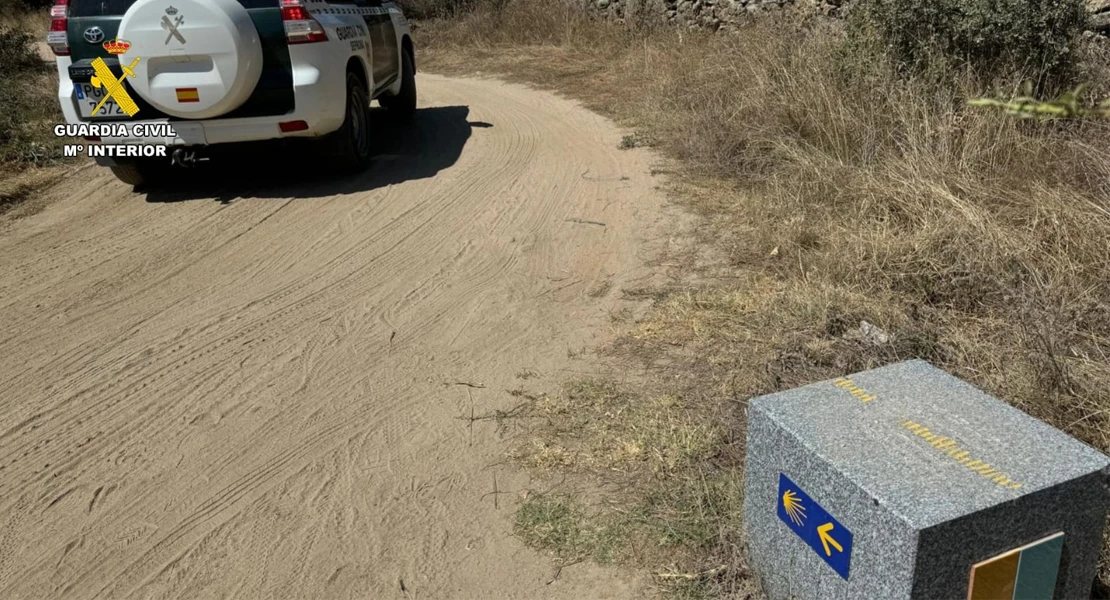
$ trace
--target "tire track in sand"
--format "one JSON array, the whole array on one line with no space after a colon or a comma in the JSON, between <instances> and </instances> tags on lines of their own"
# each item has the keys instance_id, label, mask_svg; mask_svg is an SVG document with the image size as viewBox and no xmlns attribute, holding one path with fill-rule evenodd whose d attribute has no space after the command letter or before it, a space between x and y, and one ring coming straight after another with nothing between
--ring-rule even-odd
<instances>
[{"instance_id":1,"label":"tire track in sand","mask_svg":"<svg viewBox=\"0 0 1110 600\"><path fill-rule=\"evenodd\" d=\"M322 194L300 185L306 197L285 197L248 187L228 206L205 200L149 205L97 171L70 197L60 190L46 211L6 227L0 243L0 283L9 311L0 311L0 357L0 372L0 506L6 516L0 542L0 597L92 597L398 597L397 581L423 597L637 597L637 581L585 565L566 570L552 586L550 562L508 536L512 501L489 502L490 469L505 448L496 436L466 435L457 422L464 401L443 381L474 380L488 385L473 395L480 408L504 407L512 399L495 391L516 386L513 374L527 368L551 374L570 365L565 349L603 342L607 313L622 306L617 294L591 299L586 284L611 276L615 287L650 274L641 262L664 211L649 174L650 153L617 150L622 131L571 102L511 84L420 75L423 104L438 126L424 130L424 153L381 160L366 174ZM523 489L524 475L498 468L501 490ZM458 158L429 171L425 165L451 157L451 144L462 145ZM569 217L604 221L605 228L576 226Z\"/></svg>"}]
</instances>

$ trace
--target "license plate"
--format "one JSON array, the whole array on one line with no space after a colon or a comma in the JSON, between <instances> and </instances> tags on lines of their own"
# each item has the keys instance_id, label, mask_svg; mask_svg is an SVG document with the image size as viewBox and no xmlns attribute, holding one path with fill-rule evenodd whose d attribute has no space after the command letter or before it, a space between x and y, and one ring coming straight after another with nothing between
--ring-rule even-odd
<instances>
[{"instance_id":1,"label":"license plate","mask_svg":"<svg viewBox=\"0 0 1110 600\"><path fill-rule=\"evenodd\" d=\"M89 83L76 83L75 88L75 94L81 116L88 118L108 118L122 116L127 116L121 107L111 99L106 100L94 114L94 110L107 93L103 88L93 86Z\"/></svg>"}]
</instances>

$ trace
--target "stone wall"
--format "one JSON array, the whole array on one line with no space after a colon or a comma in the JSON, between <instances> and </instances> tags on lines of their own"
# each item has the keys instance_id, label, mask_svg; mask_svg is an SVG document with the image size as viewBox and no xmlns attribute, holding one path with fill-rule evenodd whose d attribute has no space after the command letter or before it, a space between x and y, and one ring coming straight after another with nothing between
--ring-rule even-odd
<instances>
[{"instance_id":1,"label":"stone wall","mask_svg":"<svg viewBox=\"0 0 1110 600\"><path fill-rule=\"evenodd\" d=\"M690 28L727 29L752 16L770 12L794 11L803 14L816 14L834 17L843 16L851 0L584 0L587 9L599 12L608 18L624 21L632 20L657 23L661 21ZM1086 0L1092 16L1092 28L1101 33L1110 33L1110 0Z\"/></svg>"},{"instance_id":2,"label":"stone wall","mask_svg":"<svg viewBox=\"0 0 1110 600\"><path fill-rule=\"evenodd\" d=\"M1092 21L1091 25L1094 30L1104 34L1110 33L1110 0L1088 0L1087 5L1092 17Z\"/></svg>"},{"instance_id":3,"label":"stone wall","mask_svg":"<svg viewBox=\"0 0 1110 600\"><path fill-rule=\"evenodd\" d=\"M772 12L799 11L837 16L842 12L844 0L583 0L588 8L616 20L641 20L645 22L665 22L685 27L716 29L727 28L755 15Z\"/></svg>"}]
</instances>

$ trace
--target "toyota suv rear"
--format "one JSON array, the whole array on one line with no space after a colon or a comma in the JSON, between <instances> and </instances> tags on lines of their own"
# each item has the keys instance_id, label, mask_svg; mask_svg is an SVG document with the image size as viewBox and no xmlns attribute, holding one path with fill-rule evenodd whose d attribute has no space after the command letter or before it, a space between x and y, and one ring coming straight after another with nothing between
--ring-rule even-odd
<instances>
[{"instance_id":1,"label":"toyota suv rear","mask_svg":"<svg viewBox=\"0 0 1110 600\"><path fill-rule=\"evenodd\" d=\"M398 120L411 119L416 107L415 58L410 28L399 7L391 1L373 0L316 1L312 0L55 0L48 39L59 70L58 96L67 123L125 123L127 127L106 128L113 136L89 136L90 141L114 145L169 145L173 159L97 157L98 164L109 166L119 179L134 186L149 182L167 169L170 163L188 163L207 147L218 144L287 138L318 138L323 150L335 156L334 163L351 170L363 169L370 161L369 104L374 98ZM132 127L165 122L169 127ZM166 135L150 136L161 129Z\"/></svg>"}]
</instances>

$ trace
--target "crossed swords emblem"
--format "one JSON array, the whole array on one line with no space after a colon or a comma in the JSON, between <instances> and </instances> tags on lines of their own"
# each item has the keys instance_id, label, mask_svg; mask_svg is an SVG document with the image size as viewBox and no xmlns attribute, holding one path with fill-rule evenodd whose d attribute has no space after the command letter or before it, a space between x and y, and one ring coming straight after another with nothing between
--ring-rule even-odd
<instances>
[{"instance_id":1,"label":"crossed swords emblem","mask_svg":"<svg viewBox=\"0 0 1110 600\"><path fill-rule=\"evenodd\" d=\"M128 115L133 117L140 109L124 88L123 82L126 76L135 77L133 70L140 60L138 56L128 65L120 64L122 75L117 79L102 58L97 57L92 64L96 75L91 77L90 84L95 87L104 87L106 94L93 110L92 114L96 114L109 98L113 98Z\"/></svg>"},{"instance_id":2,"label":"crossed swords emblem","mask_svg":"<svg viewBox=\"0 0 1110 600\"><path fill-rule=\"evenodd\" d=\"M168 45L169 41L175 37L181 44L185 44L186 40L178 30L178 27L183 23L184 17L183 15L179 15L171 22L168 16L163 15L161 19L161 27L169 32L164 44Z\"/></svg>"}]
</instances>

